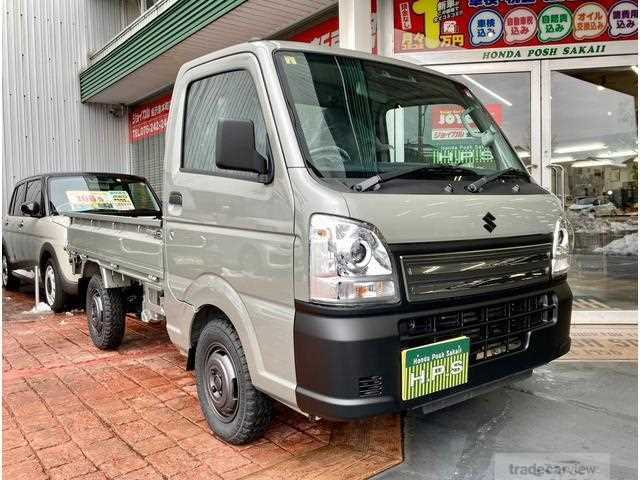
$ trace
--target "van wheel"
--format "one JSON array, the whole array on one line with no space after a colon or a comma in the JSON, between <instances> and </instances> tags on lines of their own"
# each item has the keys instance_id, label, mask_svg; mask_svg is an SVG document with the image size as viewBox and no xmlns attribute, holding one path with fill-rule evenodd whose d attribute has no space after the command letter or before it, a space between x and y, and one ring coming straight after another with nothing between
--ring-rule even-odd
<instances>
[{"instance_id":1,"label":"van wheel","mask_svg":"<svg viewBox=\"0 0 640 480\"><path fill-rule=\"evenodd\" d=\"M197 381L197 392L202 410L211 429L224 440L232 444L244 444L260 436L271 422L272 412L272 400L253 386L244 352L238 334L225 317L214 317L202 330L196 347L195 365Z\"/></svg>"},{"instance_id":2,"label":"van wheel","mask_svg":"<svg viewBox=\"0 0 640 480\"><path fill-rule=\"evenodd\" d=\"M49 258L45 265L43 279L45 294L45 298L47 303L54 312L60 312L64 309L66 301L66 296L63 290L62 279L55 259Z\"/></svg>"},{"instance_id":3,"label":"van wheel","mask_svg":"<svg viewBox=\"0 0 640 480\"><path fill-rule=\"evenodd\" d=\"M4 289L12 291L18 289L20 285L20 280L12 274L12 270L6 253L2 250L2 285Z\"/></svg>"},{"instance_id":4,"label":"van wheel","mask_svg":"<svg viewBox=\"0 0 640 480\"><path fill-rule=\"evenodd\" d=\"M95 346L103 350L117 348L121 343L124 336L125 328L125 300L120 289L108 289L103 287L100 275L94 275L91 279L88 285L86 297L86 312L89 334Z\"/></svg>"}]
</instances>

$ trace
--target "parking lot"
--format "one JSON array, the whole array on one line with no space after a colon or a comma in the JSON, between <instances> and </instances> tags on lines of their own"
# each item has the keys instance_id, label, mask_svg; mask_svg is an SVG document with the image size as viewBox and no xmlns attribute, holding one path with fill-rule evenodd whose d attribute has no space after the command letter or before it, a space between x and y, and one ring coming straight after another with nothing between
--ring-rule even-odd
<instances>
[{"instance_id":1,"label":"parking lot","mask_svg":"<svg viewBox=\"0 0 640 480\"><path fill-rule=\"evenodd\" d=\"M573 352L563 360L537 370L530 379L427 416L418 412L351 423L312 422L282 407L264 438L244 447L229 446L214 437L203 419L195 392L194 376L183 368L184 360L170 343L163 326L150 326L129 318L124 345L116 352L102 352L92 346L87 334L84 312L77 310L62 314L26 315L34 300L28 288L23 293L3 292L3 427L4 479L121 479L366 478L378 474L381 479L493 478L493 454L503 452L575 452L610 453L612 479L637 477L637 372L635 327L573 326Z\"/></svg>"}]
</instances>

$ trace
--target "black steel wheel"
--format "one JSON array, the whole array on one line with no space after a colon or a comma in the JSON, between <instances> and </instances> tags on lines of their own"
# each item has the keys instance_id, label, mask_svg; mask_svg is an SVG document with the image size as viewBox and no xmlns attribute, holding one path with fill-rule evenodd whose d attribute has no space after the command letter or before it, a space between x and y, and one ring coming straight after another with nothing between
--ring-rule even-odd
<instances>
[{"instance_id":1,"label":"black steel wheel","mask_svg":"<svg viewBox=\"0 0 640 480\"><path fill-rule=\"evenodd\" d=\"M237 332L224 316L212 317L200 334L196 348L196 358L195 362L198 396L203 413L211 429L224 440L233 444L244 444L260 436L269 424L272 416L272 400L266 395L256 389L252 384L244 351Z\"/></svg>"},{"instance_id":2,"label":"black steel wheel","mask_svg":"<svg viewBox=\"0 0 640 480\"><path fill-rule=\"evenodd\" d=\"M120 345L124 336L125 328L125 299L119 289L106 289L102 284L102 278L98 275L94 275L90 281L87 288L86 299L86 312L89 334L95 346L101 349L115 349Z\"/></svg>"},{"instance_id":3,"label":"black steel wheel","mask_svg":"<svg viewBox=\"0 0 640 480\"><path fill-rule=\"evenodd\" d=\"M220 342L213 342L210 346L207 356L206 374L206 390L208 403L211 405L215 414L222 422L227 423L232 422L237 413L238 405L238 382L235 367L231 358L226 348Z\"/></svg>"}]
</instances>

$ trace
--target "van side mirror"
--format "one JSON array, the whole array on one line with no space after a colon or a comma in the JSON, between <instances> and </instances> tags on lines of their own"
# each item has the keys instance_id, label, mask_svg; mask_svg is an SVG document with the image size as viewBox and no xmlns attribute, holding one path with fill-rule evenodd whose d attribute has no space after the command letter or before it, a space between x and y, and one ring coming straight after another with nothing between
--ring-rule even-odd
<instances>
[{"instance_id":1,"label":"van side mirror","mask_svg":"<svg viewBox=\"0 0 640 480\"><path fill-rule=\"evenodd\" d=\"M28 216L38 216L40 213L40 207L38 202L26 202L21 205L21 211L23 215Z\"/></svg>"},{"instance_id":2,"label":"van side mirror","mask_svg":"<svg viewBox=\"0 0 640 480\"><path fill-rule=\"evenodd\" d=\"M217 167L221 169L236 170L254 172L260 175L264 175L268 173L268 160L258 152L255 147L255 138L253 122L242 120L226 120L219 120L217 128L215 161Z\"/></svg>"}]
</instances>

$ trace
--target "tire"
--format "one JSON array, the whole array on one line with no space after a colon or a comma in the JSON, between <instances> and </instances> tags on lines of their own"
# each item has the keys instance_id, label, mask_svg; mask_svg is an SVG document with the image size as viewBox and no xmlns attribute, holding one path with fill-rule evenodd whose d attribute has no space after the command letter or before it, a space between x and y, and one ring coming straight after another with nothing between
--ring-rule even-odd
<instances>
[{"instance_id":1,"label":"tire","mask_svg":"<svg viewBox=\"0 0 640 480\"><path fill-rule=\"evenodd\" d=\"M120 289L107 289L103 287L100 275L94 275L88 284L86 296L86 312L89 334L95 346L101 350L115 349L120 345L123 339L125 330L125 300Z\"/></svg>"},{"instance_id":2,"label":"tire","mask_svg":"<svg viewBox=\"0 0 640 480\"><path fill-rule=\"evenodd\" d=\"M20 286L20 279L12 275L12 269L7 256L3 248L2 255L2 287L7 290L12 291L18 290Z\"/></svg>"},{"instance_id":3,"label":"tire","mask_svg":"<svg viewBox=\"0 0 640 480\"><path fill-rule=\"evenodd\" d=\"M43 279L43 286L45 293L45 300L52 310L57 313L63 311L66 304L67 297L63 289L63 283L61 274L56 261L54 258L49 258L45 264L42 277Z\"/></svg>"},{"instance_id":4,"label":"tire","mask_svg":"<svg viewBox=\"0 0 640 480\"><path fill-rule=\"evenodd\" d=\"M268 396L256 389L252 384L246 359L238 334L228 320L220 315L212 318L203 329L197 342L195 362L198 396L203 413L211 429L226 442L238 445L247 443L261 436L271 421L273 402Z\"/></svg>"}]
</instances>

